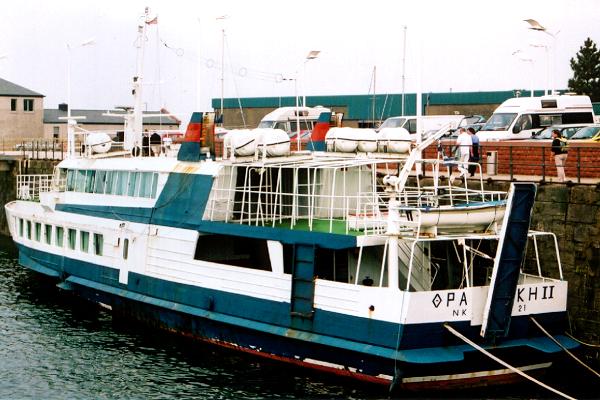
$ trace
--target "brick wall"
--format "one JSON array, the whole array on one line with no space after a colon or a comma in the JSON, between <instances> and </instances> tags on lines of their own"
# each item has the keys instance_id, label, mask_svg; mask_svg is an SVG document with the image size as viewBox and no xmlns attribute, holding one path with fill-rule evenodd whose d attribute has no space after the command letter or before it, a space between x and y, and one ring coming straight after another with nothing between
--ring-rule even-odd
<instances>
[{"instance_id":1,"label":"brick wall","mask_svg":"<svg viewBox=\"0 0 600 400\"><path fill-rule=\"evenodd\" d=\"M518 141L482 142L480 152L481 158L480 163L485 174L489 152L497 152L497 174L506 175L534 175L542 177L551 176L557 176L553 155L551 151L551 141L523 140ZM571 141L569 145L569 149L565 171L568 179L575 181L579 178L600 178L600 143L581 142ZM435 158L437 154L436 146L432 145L425 150L424 157L429 158ZM454 140L443 140L442 144L446 155L450 155Z\"/></svg>"}]
</instances>

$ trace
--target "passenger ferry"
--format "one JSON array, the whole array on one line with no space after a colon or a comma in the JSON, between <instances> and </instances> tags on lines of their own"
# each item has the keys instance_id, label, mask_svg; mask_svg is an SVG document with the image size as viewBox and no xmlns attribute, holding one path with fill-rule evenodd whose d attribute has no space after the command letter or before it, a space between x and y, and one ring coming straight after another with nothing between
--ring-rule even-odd
<instances>
[{"instance_id":1,"label":"passenger ferry","mask_svg":"<svg viewBox=\"0 0 600 400\"><path fill-rule=\"evenodd\" d=\"M508 383L545 371L576 343L565 336L567 284L563 277L556 237L551 233L528 230L536 191L534 184L513 184L509 193L484 190L482 179L456 187L448 183L449 166L442 160L417 158L420 148L377 146L371 151L292 151L289 140L275 143L263 128L254 138L252 151L227 138L224 157L218 159L212 150L213 114L194 113L176 157L143 157L135 149L136 139L129 140L131 151L75 154L60 163L53 176L19 176L18 199L5 205L10 232L18 248L20 265L56 279L58 286L137 321L235 350L399 389L437 389ZM311 135L319 142L329 128L330 113L323 112ZM413 175L418 163L430 177L422 181ZM447 131L444 127L419 146L428 146ZM535 326L541 324L552 338ZM133 85L142 84L139 73ZM135 111L132 126L139 125Z\"/></svg>"}]
</instances>

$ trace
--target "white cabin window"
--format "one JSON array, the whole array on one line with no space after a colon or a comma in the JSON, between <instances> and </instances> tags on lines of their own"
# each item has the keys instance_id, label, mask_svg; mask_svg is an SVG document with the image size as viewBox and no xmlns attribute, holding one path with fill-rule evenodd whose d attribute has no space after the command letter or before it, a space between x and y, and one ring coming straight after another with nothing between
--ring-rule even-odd
<instances>
[{"instance_id":1,"label":"white cabin window","mask_svg":"<svg viewBox=\"0 0 600 400\"><path fill-rule=\"evenodd\" d=\"M155 198L158 184L158 173L130 171L78 170L68 170L66 173L66 190L70 191L136 197L149 198Z\"/></svg>"},{"instance_id":2,"label":"white cabin window","mask_svg":"<svg viewBox=\"0 0 600 400\"><path fill-rule=\"evenodd\" d=\"M125 259L126 261L128 257L128 253L129 239L125 238L123 244L123 253L122 253L124 261Z\"/></svg>"},{"instance_id":3,"label":"white cabin window","mask_svg":"<svg viewBox=\"0 0 600 400\"><path fill-rule=\"evenodd\" d=\"M52 244L52 225L45 224L44 228L45 232L45 238L46 244Z\"/></svg>"},{"instance_id":4,"label":"white cabin window","mask_svg":"<svg viewBox=\"0 0 600 400\"><path fill-rule=\"evenodd\" d=\"M156 174L148 172L142 172L140 178L139 192L138 196L146 198L152 197L152 191L153 179Z\"/></svg>"},{"instance_id":5,"label":"white cabin window","mask_svg":"<svg viewBox=\"0 0 600 400\"><path fill-rule=\"evenodd\" d=\"M32 236L32 230L31 221L27 220L26 223L26 234L28 239L31 240Z\"/></svg>"},{"instance_id":6,"label":"white cabin window","mask_svg":"<svg viewBox=\"0 0 600 400\"><path fill-rule=\"evenodd\" d=\"M24 223L22 218L19 218L18 227L18 232L20 237L23 237L23 231Z\"/></svg>"},{"instance_id":7,"label":"white cabin window","mask_svg":"<svg viewBox=\"0 0 600 400\"><path fill-rule=\"evenodd\" d=\"M76 170L75 173L74 190L78 192L83 192L85 188L86 172L85 170Z\"/></svg>"},{"instance_id":8,"label":"white cabin window","mask_svg":"<svg viewBox=\"0 0 600 400\"><path fill-rule=\"evenodd\" d=\"M139 177L140 173L138 172L131 172L129 175L129 179L127 193L128 196L135 197L136 195L137 189L136 191L138 184L139 186Z\"/></svg>"},{"instance_id":9,"label":"white cabin window","mask_svg":"<svg viewBox=\"0 0 600 400\"><path fill-rule=\"evenodd\" d=\"M71 170L68 170L67 173L66 190L69 191L73 191L75 188L74 182L75 178L75 171Z\"/></svg>"},{"instance_id":10,"label":"white cabin window","mask_svg":"<svg viewBox=\"0 0 600 400\"><path fill-rule=\"evenodd\" d=\"M92 193L94 188L95 178L95 172L97 171L91 170L86 170L85 191L87 193Z\"/></svg>"},{"instance_id":11,"label":"white cabin window","mask_svg":"<svg viewBox=\"0 0 600 400\"><path fill-rule=\"evenodd\" d=\"M103 194L104 192L105 181L106 175L106 171L99 171L101 170L97 171L96 172L95 176L94 193Z\"/></svg>"},{"instance_id":12,"label":"white cabin window","mask_svg":"<svg viewBox=\"0 0 600 400\"><path fill-rule=\"evenodd\" d=\"M153 176L151 194L151 198L155 198L156 197L158 181L158 174L154 172Z\"/></svg>"},{"instance_id":13,"label":"white cabin window","mask_svg":"<svg viewBox=\"0 0 600 400\"><path fill-rule=\"evenodd\" d=\"M69 228L68 231L68 243L69 249L74 250L75 250L76 240L76 230L71 228Z\"/></svg>"},{"instance_id":14,"label":"white cabin window","mask_svg":"<svg viewBox=\"0 0 600 400\"><path fill-rule=\"evenodd\" d=\"M129 177L129 172L127 171L118 171L117 174L118 178L117 180L117 184L115 190L115 194L120 195L125 195L127 192L127 188Z\"/></svg>"},{"instance_id":15,"label":"white cabin window","mask_svg":"<svg viewBox=\"0 0 600 400\"><path fill-rule=\"evenodd\" d=\"M94 254L100 256L104 255L103 254L103 236L102 234L94 233L93 236L93 244Z\"/></svg>"},{"instance_id":16,"label":"white cabin window","mask_svg":"<svg viewBox=\"0 0 600 400\"><path fill-rule=\"evenodd\" d=\"M87 253L89 248L89 232L84 231L80 231L80 250L83 252Z\"/></svg>"},{"instance_id":17,"label":"white cabin window","mask_svg":"<svg viewBox=\"0 0 600 400\"><path fill-rule=\"evenodd\" d=\"M266 240L240 237L235 237L224 235L200 235L197 242L194 257L197 260L206 261L260 270L272 271L272 269Z\"/></svg>"},{"instance_id":18,"label":"white cabin window","mask_svg":"<svg viewBox=\"0 0 600 400\"><path fill-rule=\"evenodd\" d=\"M55 243L57 246L62 247L63 247L64 232L64 228L59 226L56 226Z\"/></svg>"},{"instance_id":19,"label":"white cabin window","mask_svg":"<svg viewBox=\"0 0 600 400\"><path fill-rule=\"evenodd\" d=\"M36 241L40 241L41 239L41 234L42 230L41 227L41 223L37 222L35 224L35 239Z\"/></svg>"},{"instance_id":20,"label":"white cabin window","mask_svg":"<svg viewBox=\"0 0 600 400\"><path fill-rule=\"evenodd\" d=\"M105 181L106 181L104 193L109 194L113 194L114 182L115 177L116 179L116 175L117 174L112 171L108 171L106 172Z\"/></svg>"}]
</instances>

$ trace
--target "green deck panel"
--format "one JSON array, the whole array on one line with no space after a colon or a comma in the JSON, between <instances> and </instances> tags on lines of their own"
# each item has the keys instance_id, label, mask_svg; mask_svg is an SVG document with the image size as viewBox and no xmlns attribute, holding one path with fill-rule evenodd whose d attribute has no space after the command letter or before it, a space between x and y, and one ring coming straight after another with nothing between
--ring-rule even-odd
<instances>
[{"instance_id":1,"label":"green deck panel","mask_svg":"<svg viewBox=\"0 0 600 400\"><path fill-rule=\"evenodd\" d=\"M336 234L356 236L360 236L364 235L364 232L350 229L346 233L346 221L342 219L333 219L330 232L330 220L314 219L313 222L312 231L317 232L322 232ZM292 227L291 225L292 221L288 219L280 222L276 222L274 226L276 228L307 231L311 231L308 219L302 219L296 220L296 224Z\"/></svg>"}]
</instances>

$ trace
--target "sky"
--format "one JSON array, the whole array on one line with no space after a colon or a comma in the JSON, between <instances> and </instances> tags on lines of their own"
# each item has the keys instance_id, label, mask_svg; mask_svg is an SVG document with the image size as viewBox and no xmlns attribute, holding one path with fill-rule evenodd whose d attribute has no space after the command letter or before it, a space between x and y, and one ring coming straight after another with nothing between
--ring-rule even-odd
<instances>
[{"instance_id":1,"label":"sky","mask_svg":"<svg viewBox=\"0 0 600 400\"><path fill-rule=\"evenodd\" d=\"M123 105L132 105L131 80L135 74L137 25L147 5L159 24L148 26L144 60L144 106L149 110L164 108L186 121L193 110L210 111L212 98L228 98L401 93L404 81L405 93L488 91L555 87L563 90L572 74L569 63L588 36L600 45L600 0L473 1L469 0L368 0L305 0L301 2L254 0L186 1L140 0L66 1L21 0L3 4L0 24L0 77L45 95L44 108L54 108L68 99L67 81L71 81L70 101L72 109L109 109ZM531 30L524 19L535 19L553 35ZM316 59L305 60L311 50L321 51ZM80 45L93 39L93 45Z\"/></svg>"}]
</instances>

